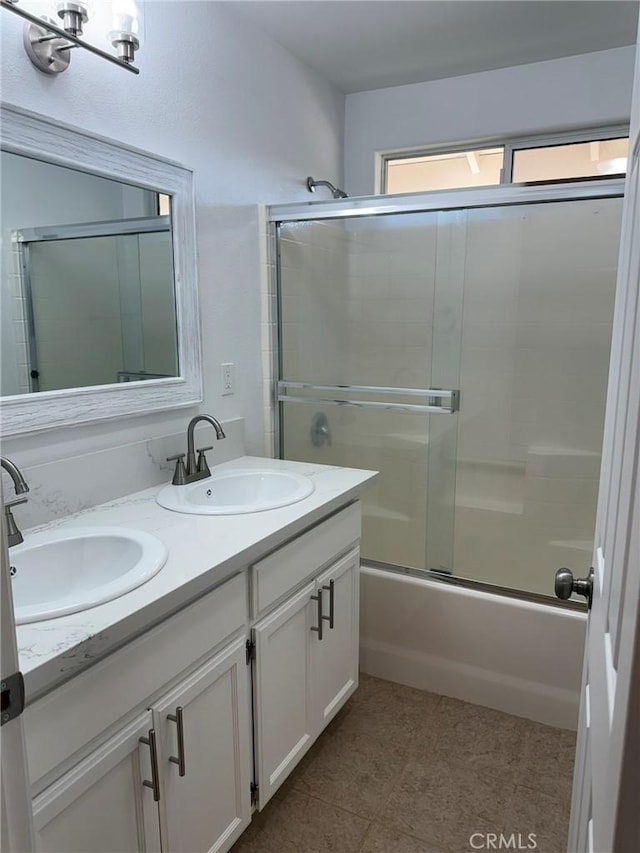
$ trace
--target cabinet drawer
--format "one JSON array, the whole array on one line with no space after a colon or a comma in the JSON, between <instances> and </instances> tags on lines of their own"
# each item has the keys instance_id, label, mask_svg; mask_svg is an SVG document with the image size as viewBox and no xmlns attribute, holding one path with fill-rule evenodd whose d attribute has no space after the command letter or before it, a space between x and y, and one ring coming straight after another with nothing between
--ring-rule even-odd
<instances>
[{"instance_id":1,"label":"cabinet drawer","mask_svg":"<svg viewBox=\"0 0 640 853\"><path fill-rule=\"evenodd\" d=\"M355 543L360 538L361 526L360 502L355 502L289 543L251 566L251 590L252 616L255 618L280 599L288 592L317 572Z\"/></svg>"},{"instance_id":2,"label":"cabinet drawer","mask_svg":"<svg viewBox=\"0 0 640 853\"><path fill-rule=\"evenodd\" d=\"M24 715L29 770L32 785L56 768L103 733L123 717L142 704L228 637L246 625L246 573L239 573L196 602L158 625L28 707Z\"/></svg>"}]
</instances>

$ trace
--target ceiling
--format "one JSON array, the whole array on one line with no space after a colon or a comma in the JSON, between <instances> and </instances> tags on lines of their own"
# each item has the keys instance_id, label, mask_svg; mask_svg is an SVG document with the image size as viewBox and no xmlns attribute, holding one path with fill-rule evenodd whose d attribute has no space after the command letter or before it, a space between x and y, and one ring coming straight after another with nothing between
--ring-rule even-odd
<instances>
[{"instance_id":1,"label":"ceiling","mask_svg":"<svg viewBox=\"0 0 640 853\"><path fill-rule=\"evenodd\" d=\"M284 47L347 93L456 76L616 47L635 43L638 9L638 2L611 0L468 0L227 0L226 5L272 37Z\"/></svg>"}]
</instances>

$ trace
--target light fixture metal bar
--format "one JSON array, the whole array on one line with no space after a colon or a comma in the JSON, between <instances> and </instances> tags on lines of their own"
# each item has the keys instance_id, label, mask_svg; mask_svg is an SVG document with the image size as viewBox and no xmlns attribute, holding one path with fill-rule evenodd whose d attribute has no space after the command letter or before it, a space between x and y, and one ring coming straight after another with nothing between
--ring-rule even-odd
<instances>
[{"instance_id":1,"label":"light fixture metal bar","mask_svg":"<svg viewBox=\"0 0 640 853\"><path fill-rule=\"evenodd\" d=\"M81 39L68 33L63 29L15 5L8 0L0 0L0 5L4 8L16 14L31 23L41 27L53 33L57 36L85 49L94 54L108 61L137 75L141 72L137 67L124 61Z\"/></svg>"}]
</instances>

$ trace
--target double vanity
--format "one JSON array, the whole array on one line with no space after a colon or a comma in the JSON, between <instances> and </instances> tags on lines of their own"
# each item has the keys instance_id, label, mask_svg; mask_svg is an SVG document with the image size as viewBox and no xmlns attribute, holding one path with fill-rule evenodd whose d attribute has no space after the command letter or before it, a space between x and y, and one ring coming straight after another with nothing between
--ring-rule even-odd
<instances>
[{"instance_id":1,"label":"double vanity","mask_svg":"<svg viewBox=\"0 0 640 853\"><path fill-rule=\"evenodd\" d=\"M3 359L3 439L9 438L8 455L31 460L32 502L23 510L28 485L10 460L1 460L15 487L6 514L19 654L27 701L23 716L38 850L48 853L103 851L228 851L250 821L253 808L262 809L358 684L360 491L376 475L370 472L239 456L239 449L209 471L205 447L195 447L195 423L208 420L219 440L225 433L214 417L199 414L187 428L187 452L176 454L172 485L158 486L167 473L164 459L184 445L182 435L165 435L152 416L203 405L204 386L198 292L193 172L187 167L11 106L0 105L3 175L13 176L3 247L4 343L14 359ZM61 518L46 502L69 482L76 486L75 509L143 485L152 487ZM87 458L85 442L54 444L62 429L86 428L105 420L121 429L121 442L97 431ZM39 464L30 435L46 431L55 439ZM25 511L36 525L21 541Z\"/></svg>"},{"instance_id":2,"label":"double vanity","mask_svg":"<svg viewBox=\"0 0 640 853\"><path fill-rule=\"evenodd\" d=\"M56 570L71 572L80 554L90 555L97 572L65 577L67 598L77 596L76 606L56 618L47 618L45 597L17 605L32 608L17 632L28 703L24 717L38 848L43 851L135 850L228 851L249 823L253 809L263 807L358 685L358 651L360 492L376 475L371 472L243 456L215 467L211 475L188 485L151 488L49 524L25 536L25 543L10 550L17 585L21 573L38 569L38 550L56 561ZM94 602L137 571L149 574L125 592Z\"/></svg>"}]
</instances>

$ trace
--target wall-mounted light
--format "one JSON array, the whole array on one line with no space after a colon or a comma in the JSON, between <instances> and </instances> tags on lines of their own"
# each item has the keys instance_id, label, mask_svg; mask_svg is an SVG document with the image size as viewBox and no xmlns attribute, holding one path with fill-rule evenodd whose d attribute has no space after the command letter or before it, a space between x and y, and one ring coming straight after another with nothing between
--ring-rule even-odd
<instances>
[{"instance_id":1,"label":"wall-mounted light","mask_svg":"<svg viewBox=\"0 0 640 853\"><path fill-rule=\"evenodd\" d=\"M87 0L75 2L65 1L57 3L57 16L63 20L62 27L66 33L75 36L81 36L83 33L83 24L87 22L90 14L93 10L92 6Z\"/></svg>"},{"instance_id":2,"label":"wall-mounted light","mask_svg":"<svg viewBox=\"0 0 640 853\"><path fill-rule=\"evenodd\" d=\"M22 17L25 21L23 43L31 62L41 71L48 74L57 74L69 67L71 49L80 47L136 74L140 71L132 64L140 44L140 31L138 10L134 0L112 0L113 14L112 29L109 33L109 39L117 51L117 57L82 39L84 25L88 22L93 12L93 0L61 0L55 3L55 15L61 19L61 26L52 18L44 16L40 17L18 6L18 0L0 0L2 7Z\"/></svg>"},{"instance_id":3,"label":"wall-mounted light","mask_svg":"<svg viewBox=\"0 0 640 853\"><path fill-rule=\"evenodd\" d=\"M117 49L119 58L127 63L132 62L136 51L140 46L139 33L139 18L136 3L132 0L120 0L113 4L113 29L110 33L110 39L113 46Z\"/></svg>"}]
</instances>

